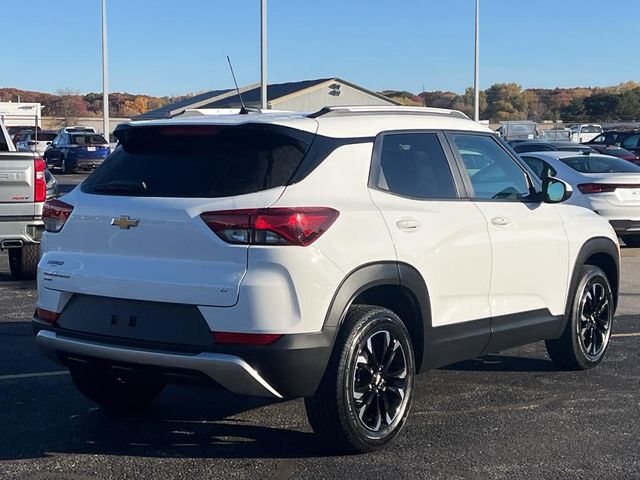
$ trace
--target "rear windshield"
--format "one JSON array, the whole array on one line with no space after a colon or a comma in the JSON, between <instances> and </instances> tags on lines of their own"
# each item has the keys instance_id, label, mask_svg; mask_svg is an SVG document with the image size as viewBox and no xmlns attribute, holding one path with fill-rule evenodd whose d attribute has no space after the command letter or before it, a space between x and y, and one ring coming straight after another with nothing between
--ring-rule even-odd
<instances>
[{"instance_id":1,"label":"rear windshield","mask_svg":"<svg viewBox=\"0 0 640 480\"><path fill-rule=\"evenodd\" d=\"M119 146L83 184L82 191L88 193L135 196L212 198L242 195L289 184L309 148L313 134L293 129L269 125L249 125L238 126L171 126L126 128L116 134L120 142Z\"/></svg>"},{"instance_id":2,"label":"rear windshield","mask_svg":"<svg viewBox=\"0 0 640 480\"><path fill-rule=\"evenodd\" d=\"M38 133L37 136L38 141L51 141L58 135L54 132L55 133L46 133L42 132L44 133ZM35 141L36 136L37 135L32 135L32 137Z\"/></svg>"},{"instance_id":3,"label":"rear windshield","mask_svg":"<svg viewBox=\"0 0 640 480\"><path fill-rule=\"evenodd\" d=\"M590 125L586 126L582 126L581 131L583 133L602 133L602 127L598 126Z\"/></svg>"},{"instance_id":4,"label":"rear windshield","mask_svg":"<svg viewBox=\"0 0 640 480\"><path fill-rule=\"evenodd\" d=\"M626 160L612 157L594 156L582 155L584 156L563 158L562 157L561 161L577 171L583 173L640 173L640 167Z\"/></svg>"},{"instance_id":5,"label":"rear windshield","mask_svg":"<svg viewBox=\"0 0 640 480\"><path fill-rule=\"evenodd\" d=\"M100 145L108 143L102 135L71 135L71 143L79 145L95 145L100 144Z\"/></svg>"}]
</instances>

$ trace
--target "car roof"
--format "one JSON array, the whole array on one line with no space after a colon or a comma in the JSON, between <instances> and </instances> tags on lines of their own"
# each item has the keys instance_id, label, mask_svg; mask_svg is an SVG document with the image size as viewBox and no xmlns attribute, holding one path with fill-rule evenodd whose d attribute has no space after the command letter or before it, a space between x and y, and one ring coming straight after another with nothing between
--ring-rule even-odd
<instances>
[{"instance_id":1,"label":"car roof","mask_svg":"<svg viewBox=\"0 0 640 480\"><path fill-rule=\"evenodd\" d=\"M489 128L471 120L465 115L454 110L417 107L359 106L355 107L328 107L315 113L289 112L264 112L244 114L233 114L178 117L172 119L137 121L121 124L117 129L130 127L190 125L224 125L267 124L280 125L338 138L353 137L374 136L381 132L391 130L402 130L425 129L473 131L485 133L493 133Z\"/></svg>"}]
</instances>

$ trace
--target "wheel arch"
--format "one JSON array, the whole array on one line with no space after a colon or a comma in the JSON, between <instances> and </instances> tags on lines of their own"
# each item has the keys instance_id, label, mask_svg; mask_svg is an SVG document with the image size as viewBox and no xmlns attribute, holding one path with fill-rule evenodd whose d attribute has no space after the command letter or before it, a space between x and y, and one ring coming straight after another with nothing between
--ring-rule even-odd
<instances>
[{"instance_id":1,"label":"wheel arch","mask_svg":"<svg viewBox=\"0 0 640 480\"><path fill-rule=\"evenodd\" d=\"M431 325L430 304L428 291L425 281L418 271L410 265L393 261L386 261L367 264L359 267L350 272L344 279L335 293L325 319L324 328L334 331L332 346L350 307L356 304L366 304L388 308L396 313L404 322L411 336L416 362L416 368L419 373L424 363L425 349L425 333L429 331Z\"/></svg>"},{"instance_id":2,"label":"wheel arch","mask_svg":"<svg viewBox=\"0 0 640 480\"><path fill-rule=\"evenodd\" d=\"M571 280L567 294L563 321L561 326L556 333L556 338L560 337L571 314L572 302L576 292L580 278L580 269L585 265L591 265L601 268L607 276L611 285L614 301L614 314L618 304L620 276L620 262L618 245L612 240L606 237L596 237L590 239L583 244L574 262L571 274Z\"/></svg>"}]
</instances>

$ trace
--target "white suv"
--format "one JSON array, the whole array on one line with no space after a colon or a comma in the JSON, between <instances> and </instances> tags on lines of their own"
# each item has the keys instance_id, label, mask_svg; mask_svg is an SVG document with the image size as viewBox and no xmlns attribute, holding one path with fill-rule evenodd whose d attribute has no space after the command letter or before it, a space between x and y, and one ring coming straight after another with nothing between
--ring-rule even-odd
<instances>
[{"instance_id":1,"label":"white suv","mask_svg":"<svg viewBox=\"0 0 640 480\"><path fill-rule=\"evenodd\" d=\"M336 448L349 451L371 451L396 436L410 411L414 374L518 345L544 340L552 360L563 369L587 369L600 363L607 349L618 292L619 249L613 228L597 214L579 207L558 205L572 193L566 183L549 177L543 184L490 130L455 111L416 108L334 107L310 115L289 113L210 116L125 124L115 130L120 146L78 189L45 206L43 252L38 271L38 301L34 322L37 342L56 360L69 368L75 385L84 395L108 408L143 408L171 381L217 384L235 393L283 398L304 397L310 424Z\"/></svg>"}]
</instances>

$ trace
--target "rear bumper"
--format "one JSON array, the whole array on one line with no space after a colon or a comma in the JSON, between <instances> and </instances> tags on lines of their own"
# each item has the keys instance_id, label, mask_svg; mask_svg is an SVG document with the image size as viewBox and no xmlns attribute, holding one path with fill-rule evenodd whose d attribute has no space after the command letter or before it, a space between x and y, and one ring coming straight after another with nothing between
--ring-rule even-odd
<instances>
[{"instance_id":1,"label":"rear bumper","mask_svg":"<svg viewBox=\"0 0 640 480\"><path fill-rule=\"evenodd\" d=\"M614 229L616 233L620 235L625 234L636 234L640 235L640 220L610 220L610 223Z\"/></svg>"},{"instance_id":2,"label":"rear bumper","mask_svg":"<svg viewBox=\"0 0 640 480\"><path fill-rule=\"evenodd\" d=\"M6 248L10 248L9 245L19 246L18 243L27 244L40 243L44 229L44 224L40 217L22 217L18 216L8 217L0 217L0 250Z\"/></svg>"},{"instance_id":3,"label":"rear bumper","mask_svg":"<svg viewBox=\"0 0 640 480\"><path fill-rule=\"evenodd\" d=\"M107 345L63 336L50 331L42 330L36 334L36 341L53 360L59 362L58 352L109 361L121 362L130 364L200 372L227 389L235 393L249 395L282 398L280 394L259 375L245 360L233 355L205 352L197 354L186 354L172 353Z\"/></svg>"},{"instance_id":4,"label":"rear bumper","mask_svg":"<svg viewBox=\"0 0 640 480\"><path fill-rule=\"evenodd\" d=\"M92 169L100 165L104 160L104 158L83 158L81 159L76 159L74 164L75 168L82 169Z\"/></svg>"},{"instance_id":5,"label":"rear bumper","mask_svg":"<svg viewBox=\"0 0 640 480\"><path fill-rule=\"evenodd\" d=\"M33 323L37 343L52 360L67 367L80 364L84 368L106 369L122 374L145 378L151 377L165 383L202 383L203 376L211 384L219 385L236 394L277 398L293 398L313 395L323 375L331 353L334 338L333 329L311 334L286 335L270 346L213 345L208 348L189 346L153 344L133 340L80 333L51 326L36 316Z\"/></svg>"}]
</instances>

